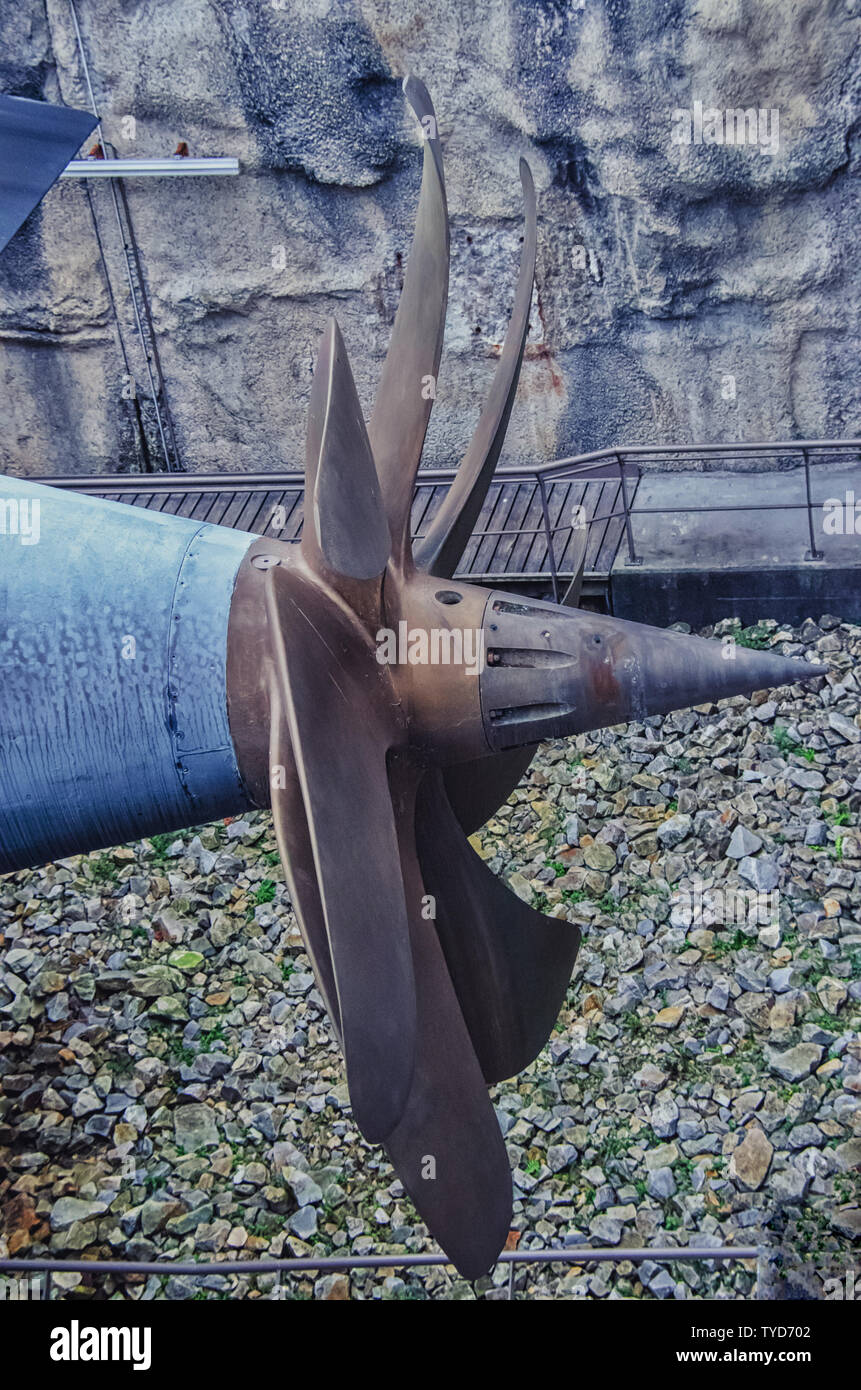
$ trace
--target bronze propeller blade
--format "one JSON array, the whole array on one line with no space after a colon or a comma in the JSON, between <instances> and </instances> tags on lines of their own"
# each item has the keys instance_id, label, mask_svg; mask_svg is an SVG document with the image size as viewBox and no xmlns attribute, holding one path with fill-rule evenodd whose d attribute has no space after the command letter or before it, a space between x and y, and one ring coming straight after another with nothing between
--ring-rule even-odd
<instances>
[{"instance_id":1,"label":"bronze propeller blade","mask_svg":"<svg viewBox=\"0 0 861 1390\"><path fill-rule=\"evenodd\" d=\"M386 1138L403 1113L415 1063L416 1002L406 909L399 868L397 837L387 780L386 759L398 718L384 670L374 661L373 650L298 571L277 565L267 575L267 612L276 647L277 674L304 803L334 976L351 1101L361 1131L374 1142ZM358 727L352 716L360 708L362 712Z\"/></svg>"},{"instance_id":2,"label":"bronze propeller blade","mask_svg":"<svg viewBox=\"0 0 861 1390\"><path fill-rule=\"evenodd\" d=\"M442 350L449 281L449 229L441 148L434 109L424 84L412 76L404 81L404 92L422 126L424 145L423 176L414 237L401 297L368 431L382 487L391 533L393 562L400 567L411 561L410 520L415 481L434 398Z\"/></svg>"},{"instance_id":3,"label":"bronze propeller blade","mask_svg":"<svg viewBox=\"0 0 861 1390\"><path fill-rule=\"evenodd\" d=\"M292 753L284 768L284 789L270 776L279 845L300 861L296 872L308 875L310 867L286 826L295 803L294 768L303 799L297 836L306 831L312 852L328 952L321 938L316 899L306 897L306 938L325 999L329 995L345 1056L351 1099L358 1123L368 1138L380 1141L396 1126L406 1104L415 1061L415 986L386 766L389 747L401 737L399 709L387 670L375 661L372 641L356 613L375 611L389 550L389 535L374 463L341 333L332 319L325 334L313 385L307 441L306 496L311 512L303 531L301 563L289 566L272 563L265 576L266 608L275 675L270 717L274 750ZM386 1001L385 1015L376 1019L367 1006L376 990ZM352 613L326 597L329 586L352 601ZM358 807L374 833L357 835L354 828ZM352 727L351 714L362 706L361 732Z\"/></svg>"},{"instance_id":4,"label":"bronze propeller blade","mask_svg":"<svg viewBox=\"0 0 861 1390\"><path fill-rule=\"evenodd\" d=\"M406 757L397 757L391 764L391 781L399 833L404 888L410 909L410 933L416 982L418 1024L415 1074L403 1117L385 1145L402 1182L435 1238L466 1278L476 1278L486 1272L504 1244L511 1223L512 1181L505 1146L435 928L415 844L415 800L424 770Z\"/></svg>"},{"instance_id":5,"label":"bronze propeller blade","mask_svg":"<svg viewBox=\"0 0 861 1390\"><path fill-rule=\"evenodd\" d=\"M283 709L279 681L274 671L269 687L270 749L270 766L276 786L272 790L271 803L275 833L293 904L319 989L342 1050L343 1044L340 1010L324 911L315 868L314 854L302 792L294 757L286 713Z\"/></svg>"},{"instance_id":6,"label":"bronze propeller blade","mask_svg":"<svg viewBox=\"0 0 861 1390\"><path fill-rule=\"evenodd\" d=\"M336 320L331 318L322 342L310 399L306 455L305 521L302 537L302 552L311 567L324 570L337 585L340 581L379 579L386 566L390 549L389 534L374 461L343 339Z\"/></svg>"},{"instance_id":7,"label":"bronze propeller blade","mask_svg":"<svg viewBox=\"0 0 861 1390\"><path fill-rule=\"evenodd\" d=\"M449 803L439 769L431 769L422 781L418 797L416 831L423 881L436 902L436 925L450 973L485 1080L490 1084L514 1075L530 1064L545 1045L562 1006L580 942L578 926L543 914L526 905L497 878L470 847Z\"/></svg>"},{"instance_id":8,"label":"bronze propeller blade","mask_svg":"<svg viewBox=\"0 0 861 1390\"><path fill-rule=\"evenodd\" d=\"M443 770L447 797L461 827L467 835L472 834L485 824L506 801L525 775L534 757L535 746L497 752L491 756L448 766Z\"/></svg>"},{"instance_id":9,"label":"bronze propeller blade","mask_svg":"<svg viewBox=\"0 0 861 1390\"><path fill-rule=\"evenodd\" d=\"M433 574L448 577L453 575L478 518L500 454L515 397L528 328L534 278L537 241L536 199L531 170L525 160L520 159L520 173L525 205L525 228L519 275L512 314L494 379L474 434L451 488L432 521L426 535L416 548L416 566Z\"/></svg>"}]
</instances>

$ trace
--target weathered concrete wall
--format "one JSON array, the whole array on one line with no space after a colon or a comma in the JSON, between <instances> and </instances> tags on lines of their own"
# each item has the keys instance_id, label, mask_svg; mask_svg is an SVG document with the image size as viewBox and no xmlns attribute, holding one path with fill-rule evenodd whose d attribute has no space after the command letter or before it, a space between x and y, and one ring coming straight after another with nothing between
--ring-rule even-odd
<instances>
[{"instance_id":1,"label":"weathered concrete wall","mask_svg":"<svg viewBox=\"0 0 861 1390\"><path fill-rule=\"evenodd\" d=\"M239 179L128 183L127 190L144 261L182 460L187 469L269 469L302 463L305 411L317 341L329 313L338 314L368 411L396 306L421 174L419 144L399 90L399 76L412 69L429 84L440 118L452 221L452 274L447 346L425 461L442 465L460 458L493 370L513 294L520 238L519 155L528 156L539 193L539 262L527 359L504 458L519 463L616 443L843 435L858 431L857 117L859 6L856 0L583 0L302 0L77 0L104 133L120 154L165 155L183 138L194 154L237 154L244 170ZM112 471L141 465L141 426L124 386L116 316L142 394L148 385L131 322L109 189L91 188L108 276L82 185L55 187L0 262L0 470L26 473ZM0 87L9 92L87 105L67 0L7 0L0 10ZM779 147L672 143L683 127L673 112L699 101L716 108L778 108ZM772 117L756 134L771 141Z\"/></svg>"}]
</instances>

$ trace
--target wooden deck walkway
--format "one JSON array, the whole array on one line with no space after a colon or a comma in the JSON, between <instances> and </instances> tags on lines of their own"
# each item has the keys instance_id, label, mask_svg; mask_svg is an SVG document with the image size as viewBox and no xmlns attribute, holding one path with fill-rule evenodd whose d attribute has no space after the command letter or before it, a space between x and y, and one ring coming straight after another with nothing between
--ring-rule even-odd
<instances>
[{"instance_id":1,"label":"wooden deck walkway","mask_svg":"<svg viewBox=\"0 0 861 1390\"><path fill-rule=\"evenodd\" d=\"M297 475L161 475L42 479L46 483L117 501L292 542L300 540L304 513L303 484ZM494 480L457 574L465 581L493 582L503 579L547 583L553 578L539 480L520 473L508 480L503 472ZM572 524L576 507L590 529L585 568L586 582L605 584L611 572L623 531L621 486L613 469L614 476L546 481L547 512L557 575L561 581L571 576L573 563ZM424 536L451 483L426 481L419 474L412 512L413 536ZM629 504L633 501L638 483L638 470L629 467L627 478Z\"/></svg>"}]
</instances>

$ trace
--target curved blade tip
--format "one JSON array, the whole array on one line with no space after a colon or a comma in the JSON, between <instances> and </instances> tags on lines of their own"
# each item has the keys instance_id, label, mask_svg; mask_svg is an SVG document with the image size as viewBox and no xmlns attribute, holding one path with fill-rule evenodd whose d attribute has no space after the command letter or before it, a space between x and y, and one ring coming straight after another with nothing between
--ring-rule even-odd
<instances>
[{"instance_id":1,"label":"curved blade tip","mask_svg":"<svg viewBox=\"0 0 861 1390\"><path fill-rule=\"evenodd\" d=\"M521 157L519 163L519 170L522 189L525 205L525 217L528 229L532 230L536 221L537 209L536 195L533 176L530 165L525 158Z\"/></svg>"},{"instance_id":2,"label":"curved blade tip","mask_svg":"<svg viewBox=\"0 0 861 1390\"><path fill-rule=\"evenodd\" d=\"M350 1083L350 1071L348 1065L347 1082L351 1108L356 1124L364 1137L369 1143L384 1144L391 1136L404 1116L409 1100L410 1083L394 1092L387 1086L380 1087L375 1078L370 1085Z\"/></svg>"},{"instance_id":3,"label":"curved blade tip","mask_svg":"<svg viewBox=\"0 0 861 1390\"><path fill-rule=\"evenodd\" d=\"M407 73L402 82L402 91L417 118L421 120L424 115L436 116L431 98L427 88L423 81L412 73Z\"/></svg>"},{"instance_id":4,"label":"curved blade tip","mask_svg":"<svg viewBox=\"0 0 861 1390\"><path fill-rule=\"evenodd\" d=\"M439 139L439 127L433 102L425 85L420 79L412 74L408 74L403 80L402 88L404 95L421 127L422 142L428 146L434 157L441 184L443 180L441 145Z\"/></svg>"},{"instance_id":5,"label":"curved blade tip","mask_svg":"<svg viewBox=\"0 0 861 1390\"><path fill-rule=\"evenodd\" d=\"M316 371L331 370L332 363L339 340L343 341L339 326L333 314L327 318L319 343L316 366Z\"/></svg>"},{"instance_id":6,"label":"curved blade tip","mask_svg":"<svg viewBox=\"0 0 861 1390\"><path fill-rule=\"evenodd\" d=\"M348 357L346 345L340 325L333 313L328 317L324 334L323 343L333 358L339 352Z\"/></svg>"}]
</instances>

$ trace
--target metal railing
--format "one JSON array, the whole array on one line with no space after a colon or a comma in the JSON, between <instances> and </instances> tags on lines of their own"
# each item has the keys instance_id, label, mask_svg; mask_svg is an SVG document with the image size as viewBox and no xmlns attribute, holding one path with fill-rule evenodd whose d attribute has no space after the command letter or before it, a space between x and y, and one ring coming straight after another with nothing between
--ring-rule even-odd
<instances>
[{"instance_id":1,"label":"metal railing","mask_svg":"<svg viewBox=\"0 0 861 1390\"><path fill-rule=\"evenodd\" d=\"M87 1260L54 1259L45 1257L0 1259L0 1270L26 1277L40 1270L46 1274L44 1298L52 1297L52 1275L63 1272L112 1276L141 1275L203 1277L214 1275L328 1272L361 1269L408 1269L451 1266L444 1254L427 1254L306 1257L210 1261L167 1260L159 1261ZM514 1296L514 1269L516 1264L591 1264L628 1261L635 1264L650 1261L658 1263L758 1260L763 1252L760 1246L728 1246L632 1247L571 1247L502 1251L496 1264L509 1266L508 1296Z\"/></svg>"},{"instance_id":2,"label":"metal railing","mask_svg":"<svg viewBox=\"0 0 861 1390\"><path fill-rule=\"evenodd\" d=\"M642 564L642 558L636 555L629 517L636 515L663 515L675 512L691 513L805 510L807 517L809 549L804 556L805 561L822 560L823 555L816 546L813 517L814 508L822 503L813 502L811 491L811 465L842 461L861 462L861 439L842 440L790 441L719 445L665 446L655 451L646 446L614 451L624 494L625 461L636 459L643 463L648 461L703 462L756 459L777 464L777 471L790 472L800 462L804 473L805 496L803 501L720 503L701 505L676 504L672 507L629 507L626 498L624 504L629 564Z\"/></svg>"},{"instance_id":3,"label":"metal railing","mask_svg":"<svg viewBox=\"0 0 861 1390\"><path fill-rule=\"evenodd\" d=\"M822 504L812 500L811 467L828 462L861 462L861 439L769 441L749 443L636 446L603 449L589 454L560 459L532 470L498 470L496 477L514 481L522 474L524 481L536 479L540 486L544 527L548 537L548 560L555 601L559 596L559 581L552 538L561 531L572 531L573 522L551 528L547 505L547 481L584 480L614 474L619 480L622 509L589 518L586 525L622 518L627 548L626 564L639 567L645 558L636 552L631 517L653 515L715 513L801 510L806 513L809 548L804 554L805 563L825 558L816 545L813 510ZM646 470L649 465L724 464L753 461L774 465L773 471L792 473L799 465L804 475L804 499L798 501L762 502L749 499L743 503L674 504L660 507L633 507L628 491L631 464Z\"/></svg>"},{"instance_id":4,"label":"metal railing","mask_svg":"<svg viewBox=\"0 0 861 1390\"><path fill-rule=\"evenodd\" d=\"M624 531L627 565L642 565L644 558L635 545L632 518L654 515L763 511L800 511L806 514L808 548L803 557L806 563L824 558L816 543L814 512L821 503L813 499L812 474L816 466L838 462L861 463L861 439L852 438L843 440L809 440L719 444L651 445L608 448L533 466L504 467L495 471L494 484L525 483L536 488L541 512L539 525L475 529L472 540L543 535L547 544L547 571L518 577L550 580L555 600L559 601L560 575L556 552L556 536L575 530L575 518L553 523L550 505L551 488L556 483L618 480L619 490L611 509L590 517L583 523L590 527L620 519ZM650 466L705 466L704 477L715 468L753 460L793 477L796 472L803 477L803 496L797 500L728 502L690 504L677 502L659 507L636 506L631 487ZM178 493L195 494L294 491L302 493L305 478L301 469L244 474L186 474L180 481L176 474L132 474L40 479L51 485L91 494ZM416 480L417 493L452 484L457 468L421 469ZM421 525L414 538L422 539ZM300 533L288 539L299 541Z\"/></svg>"}]
</instances>

